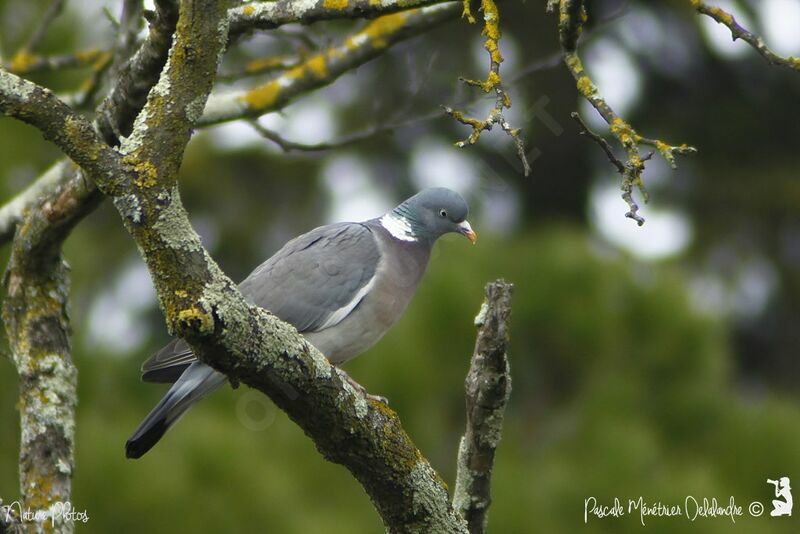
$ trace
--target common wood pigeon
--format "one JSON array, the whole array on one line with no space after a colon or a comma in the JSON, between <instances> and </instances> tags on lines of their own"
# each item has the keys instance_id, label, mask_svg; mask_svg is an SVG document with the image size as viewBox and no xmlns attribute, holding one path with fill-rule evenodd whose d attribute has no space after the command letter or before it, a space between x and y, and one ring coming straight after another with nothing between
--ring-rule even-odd
<instances>
[{"instance_id":1,"label":"common wood pigeon","mask_svg":"<svg viewBox=\"0 0 800 534\"><path fill-rule=\"evenodd\" d=\"M467 221L468 205L460 195L446 188L430 188L417 193L381 217L358 223L339 223L319 227L290 241L274 255L254 270L238 287L249 302L266 309L297 328L300 333L336 366L348 361L374 345L400 317L411 299L425 270L435 241L445 233L460 233L475 243L476 235ZM176 338L144 363L142 369L144 381L174 383L162 399L144 420L126 444L126 457L139 458L158 442L170 426L196 402L225 383L227 377L199 361L184 340Z\"/></svg>"}]
</instances>

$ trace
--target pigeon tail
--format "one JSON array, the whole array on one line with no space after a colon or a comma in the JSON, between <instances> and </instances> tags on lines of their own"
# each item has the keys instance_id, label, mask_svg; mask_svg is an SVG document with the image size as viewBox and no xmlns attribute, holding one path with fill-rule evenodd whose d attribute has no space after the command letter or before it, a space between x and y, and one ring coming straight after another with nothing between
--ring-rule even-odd
<instances>
[{"instance_id":1,"label":"pigeon tail","mask_svg":"<svg viewBox=\"0 0 800 534\"><path fill-rule=\"evenodd\" d=\"M206 365L199 362L191 364L139 426L132 436L126 443L126 457L131 458L139 458L152 448L163 436L168 429L196 402L223 384L226 380L225 376Z\"/></svg>"}]
</instances>

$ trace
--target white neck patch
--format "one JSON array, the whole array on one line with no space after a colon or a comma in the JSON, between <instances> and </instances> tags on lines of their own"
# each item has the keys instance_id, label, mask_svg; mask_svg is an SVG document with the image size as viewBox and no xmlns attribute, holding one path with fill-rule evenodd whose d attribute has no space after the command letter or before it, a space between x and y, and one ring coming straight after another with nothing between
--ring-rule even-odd
<instances>
[{"instance_id":1,"label":"white neck patch","mask_svg":"<svg viewBox=\"0 0 800 534\"><path fill-rule=\"evenodd\" d=\"M413 242L417 240L411 226L406 218L392 213L388 213L382 217L379 222L393 237L400 240Z\"/></svg>"}]
</instances>

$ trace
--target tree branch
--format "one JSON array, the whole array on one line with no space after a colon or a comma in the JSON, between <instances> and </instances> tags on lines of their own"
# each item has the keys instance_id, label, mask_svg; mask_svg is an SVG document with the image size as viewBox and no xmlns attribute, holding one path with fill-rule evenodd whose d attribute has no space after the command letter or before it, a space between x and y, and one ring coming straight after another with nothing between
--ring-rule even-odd
<instances>
[{"instance_id":1,"label":"tree branch","mask_svg":"<svg viewBox=\"0 0 800 534\"><path fill-rule=\"evenodd\" d=\"M177 3L172 0L155 0L156 9L155 16L150 24L149 32L145 41L133 57L127 63L116 70L115 82L110 92L98 109L96 122L104 140L112 146L118 144L119 138L130 134L131 125L143 106L150 90L154 84L167 60L167 55L172 43L172 37L178 16ZM120 48L126 44L121 44L118 48L119 54L128 48Z\"/></svg>"},{"instance_id":2,"label":"tree branch","mask_svg":"<svg viewBox=\"0 0 800 534\"><path fill-rule=\"evenodd\" d=\"M211 96L198 125L208 125L248 117L256 117L283 107L298 95L330 84L343 74L378 56L393 44L417 35L446 20L454 18L458 13L458 3L450 3L406 11L380 17L341 43L313 56L280 76L252 89L242 92L232 92Z\"/></svg>"},{"instance_id":3,"label":"tree branch","mask_svg":"<svg viewBox=\"0 0 800 534\"><path fill-rule=\"evenodd\" d=\"M63 514L55 513L53 507L70 501L71 478L74 467L73 447L77 398L77 371L71 360L67 306L69 283L66 265L60 256L60 243L43 243L38 241L39 234L47 224L42 218L32 218L29 224L20 225L7 269L5 281L6 297L3 303L3 320L10 344L12 357L20 379L19 411L21 433L19 467L22 501L27 509L48 511L49 515L40 526L47 531L72 532L72 520Z\"/></svg>"},{"instance_id":4,"label":"tree branch","mask_svg":"<svg viewBox=\"0 0 800 534\"><path fill-rule=\"evenodd\" d=\"M642 177L644 162L639 152L639 144L653 145L672 167L676 168L675 156L695 153L696 149L685 144L673 146L657 139L644 138L635 131L632 126L619 116L614 111L600 94L598 89L584 69L577 52L578 41L583 29L587 16L583 0L559 0L559 37L565 64L575 79L578 91L597 111L609 126L611 134L616 138L627 154L621 187L623 199L629 204L629 210L624 216L635 220L640 227L646 221L638 213L638 206L633 200L632 195L634 188L638 188L646 203L648 198ZM552 9L557 2L549 2L548 7Z\"/></svg>"},{"instance_id":5,"label":"tree branch","mask_svg":"<svg viewBox=\"0 0 800 534\"><path fill-rule=\"evenodd\" d=\"M334 141L315 143L305 143L297 142L286 139L276 132L265 127L254 120L248 122L260 135L276 144L285 152L299 151L310 152L326 151L347 146L388 133L393 133L402 128L428 120L442 117L440 112L434 112L411 117L405 120L394 122L381 122L363 130L342 137Z\"/></svg>"},{"instance_id":6,"label":"tree branch","mask_svg":"<svg viewBox=\"0 0 800 534\"><path fill-rule=\"evenodd\" d=\"M494 107L490 110L487 118L483 120L467 116L462 112L447 106L442 106L445 112L459 122L472 128L472 132L466 140L457 142L456 146L463 148L477 142L482 132L491 130L495 124L499 124L505 133L511 137L515 144L519 158L523 165L523 174L528 177L531 169L525 153L525 144L519 128L513 128L505 118L503 110L511 107L511 101L510 97L504 88L500 74L500 64L503 60L499 47L500 33L500 17L498 8L494 0L481 0L481 8L484 20L484 29L482 33L486 38L484 46L489 56L490 69L486 80L482 81L460 78L467 85L481 88L486 94L494 90L496 97ZM477 22L471 13L470 0L463 0L463 16L471 23Z\"/></svg>"},{"instance_id":7,"label":"tree branch","mask_svg":"<svg viewBox=\"0 0 800 534\"><path fill-rule=\"evenodd\" d=\"M64 0L52 0L49 6L39 19L36 27L27 41L20 49L12 60L12 64L16 62L25 62L25 58L30 55L33 50L38 47L41 41L44 37L50 25L60 14L63 8Z\"/></svg>"},{"instance_id":8,"label":"tree branch","mask_svg":"<svg viewBox=\"0 0 800 534\"><path fill-rule=\"evenodd\" d=\"M785 58L777 54L768 47L760 36L754 34L743 27L736 21L732 14L718 7L709 5L699 0L690 0L691 4L697 12L707 16L719 23L725 25L730 30L733 40L741 39L747 43L766 59L770 64L785 67L796 71L800 71L800 58L791 56Z\"/></svg>"},{"instance_id":9,"label":"tree branch","mask_svg":"<svg viewBox=\"0 0 800 534\"><path fill-rule=\"evenodd\" d=\"M298 2L294 0L276 0L267 2L259 1L246 3L230 9L228 13L231 39L253 29L272 29L286 24L298 22L308 24L322 20L343 19L372 18L415 8L431 6L448 0L382 0L378 3L374 0L316 0L312 2Z\"/></svg>"},{"instance_id":10,"label":"tree branch","mask_svg":"<svg viewBox=\"0 0 800 534\"><path fill-rule=\"evenodd\" d=\"M466 519L470 534L481 534L485 532L488 518L488 509L491 503L490 488L495 451L501 437L504 411L511 392L511 377L506 351L508 343L508 323L510 316L513 285L500 279L486 285L486 298L475 321L478 331L475 349L465 384L466 392L467 427L459 447L457 477L454 495L454 507Z\"/></svg>"}]
</instances>

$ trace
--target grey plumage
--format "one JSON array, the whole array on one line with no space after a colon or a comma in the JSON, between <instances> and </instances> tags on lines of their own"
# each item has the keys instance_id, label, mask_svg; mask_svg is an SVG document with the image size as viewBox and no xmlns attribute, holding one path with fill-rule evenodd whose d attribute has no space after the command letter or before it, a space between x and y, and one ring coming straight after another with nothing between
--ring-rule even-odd
<instances>
[{"instance_id":1,"label":"grey plumage","mask_svg":"<svg viewBox=\"0 0 800 534\"><path fill-rule=\"evenodd\" d=\"M239 286L245 298L290 323L334 364L341 364L363 352L376 343L404 312L425 270L433 243L438 237L449 232L462 233L474 241L474 234L466 221L468 207L458 194L443 188L423 190L381 218L358 223L338 223L317 228L292 240L250 274ZM165 396L142 423L126 445L126 456L137 459L153 446L170 426L197 401L226 382L225 376L198 361L184 341L176 338L142 365L143 380L154 382L175 382Z\"/></svg>"}]
</instances>

